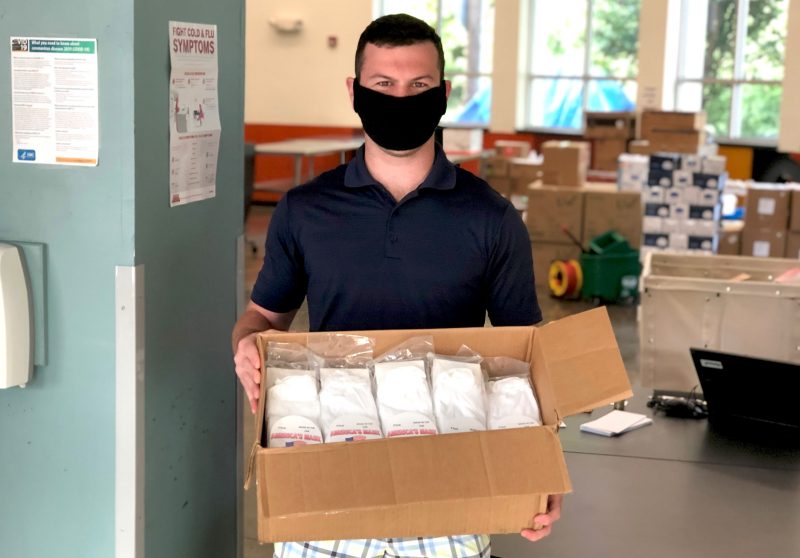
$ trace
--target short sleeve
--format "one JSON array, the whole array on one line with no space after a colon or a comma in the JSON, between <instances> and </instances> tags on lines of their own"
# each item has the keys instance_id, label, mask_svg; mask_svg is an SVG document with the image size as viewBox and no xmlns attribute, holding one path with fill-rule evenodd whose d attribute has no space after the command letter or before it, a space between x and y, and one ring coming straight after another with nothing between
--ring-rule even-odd
<instances>
[{"instance_id":1,"label":"short sleeve","mask_svg":"<svg viewBox=\"0 0 800 558\"><path fill-rule=\"evenodd\" d=\"M263 308L278 313L289 312L300 307L306 295L308 280L303 261L302 252L295 239L291 226L289 200L290 196L286 194L277 205L271 219L267 237L264 261L252 291L251 300Z\"/></svg>"},{"instance_id":2,"label":"short sleeve","mask_svg":"<svg viewBox=\"0 0 800 558\"><path fill-rule=\"evenodd\" d=\"M488 300L488 315L493 326L531 325L542 321L542 315L536 295L533 273L532 250L528 232L517 211L510 204L504 213L489 260L487 272Z\"/></svg>"}]
</instances>

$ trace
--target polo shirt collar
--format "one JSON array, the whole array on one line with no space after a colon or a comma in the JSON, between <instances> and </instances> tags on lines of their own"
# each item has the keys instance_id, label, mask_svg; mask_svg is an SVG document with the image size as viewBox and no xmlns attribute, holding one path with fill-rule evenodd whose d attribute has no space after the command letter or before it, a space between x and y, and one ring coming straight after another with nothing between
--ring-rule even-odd
<instances>
[{"instance_id":1,"label":"polo shirt collar","mask_svg":"<svg viewBox=\"0 0 800 558\"><path fill-rule=\"evenodd\" d=\"M435 144L435 155L432 167L425 179L417 189L432 189L445 190L454 189L456 182L456 176L455 167L447 158L440 145ZM363 146L358 149L354 158L349 162L345 172L344 183L346 187L360 187L380 184L370 175L365 162L365 147Z\"/></svg>"}]
</instances>

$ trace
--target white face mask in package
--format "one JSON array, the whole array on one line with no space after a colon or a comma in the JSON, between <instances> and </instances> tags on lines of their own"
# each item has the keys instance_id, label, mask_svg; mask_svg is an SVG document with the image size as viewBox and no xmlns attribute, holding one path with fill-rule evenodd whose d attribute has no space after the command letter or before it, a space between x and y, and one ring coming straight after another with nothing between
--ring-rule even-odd
<instances>
[{"instance_id":1,"label":"white face mask in package","mask_svg":"<svg viewBox=\"0 0 800 558\"><path fill-rule=\"evenodd\" d=\"M377 388L377 399L380 418L384 433L387 438L394 437L426 435L437 434L429 385L427 379L424 359L417 360L400 360L375 363L375 377Z\"/></svg>"},{"instance_id":2,"label":"white face mask in package","mask_svg":"<svg viewBox=\"0 0 800 558\"><path fill-rule=\"evenodd\" d=\"M317 381L313 370L277 368L267 368L267 415L269 438L268 447L284 447L322 443L322 433L320 427L320 404Z\"/></svg>"},{"instance_id":3,"label":"white face mask in package","mask_svg":"<svg viewBox=\"0 0 800 558\"><path fill-rule=\"evenodd\" d=\"M369 368L322 368L320 372L321 388L320 392L321 420L326 443L382 438L376 403L373 394Z\"/></svg>"},{"instance_id":4,"label":"white face mask in package","mask_svg":"<svg viewBox=\"0 0 800 558\"><path fill-rule=\"evenodd\" d=\"M537 426L541 426L542 422L540 411L528 377L509 376L489 381L487 386L488 404L488 429L501 429Z\"/></svg>"},{"instance_id":5,"label":"white face mask in package","mask_svg":"<svg viewBox=\"0 0 800 558\"><path fill-rule=\"evenodd\" d=\"M460 432L481 431L486 429L486 408L483 376L479 362L469 362L433 356L431 369L434 409L439 432L443 434Z\"/></svg>"}]
</instances>

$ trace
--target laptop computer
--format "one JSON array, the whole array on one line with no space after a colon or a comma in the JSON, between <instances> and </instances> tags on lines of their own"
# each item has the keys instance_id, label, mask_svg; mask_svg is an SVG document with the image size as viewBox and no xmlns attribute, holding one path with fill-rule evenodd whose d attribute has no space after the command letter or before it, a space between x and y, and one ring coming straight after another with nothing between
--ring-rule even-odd
<instances>
[{"instance_id":1,"label":"laptop computer","mask_svg":"<svg viewBox=\"0 0 800 558\"><path fill-rule=\"evenodd\" d=\"M755 433L774 434L783 437L788 435L800 445L800 365L695 348L690 348L691 355L708 408L709 421L717 425Z\"/></svg>"}]
</instances>

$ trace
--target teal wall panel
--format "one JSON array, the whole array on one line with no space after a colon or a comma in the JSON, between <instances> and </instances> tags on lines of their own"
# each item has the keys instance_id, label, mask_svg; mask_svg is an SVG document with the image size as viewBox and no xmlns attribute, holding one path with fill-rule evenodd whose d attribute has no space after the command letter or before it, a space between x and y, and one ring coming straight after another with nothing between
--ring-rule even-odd
<instances>
[{"instance_id":1,"label":"teal wall panel","mask_svg":"<svg viewBox=\"0 0 800 558\"><path fill-rule=\"evenodd\" d=\"M12 557L57 556L61 557L104 558L114 555L114 384L115 380L114 299L114 266L134 263L133 6L131 2L102 2L95 0L74 0L67 3L33 0L0 4L0 37L4 38L0 70L0 239L46 244L47 365L37 367L27 388L0 391L0 555ZM98 40L100 136L99 166L93 168L12 164L11 159L11 93L8 36L93 37Z\"/></svg>"},{"instance_id":2,"label":"teal wall panel","mask_svg":"<svg viewBox=\"0 0 800 558\"><path fill-rule=\"evenodd\" d=\"M226 2L175 0L165 3L154 0L139 0L135 8L136 178L136 264L145 266L145 447L145 548L147 557L201 557L234 556L236 545L235 424L236 383L229 340L236 313L236 240L243 230L243 182L244 8L242 0ZM215 198L169 208L169 55L168 24L169 20L218 25L219 102L222 131Z\"/></svg>"}]
</instances>

